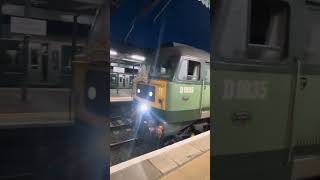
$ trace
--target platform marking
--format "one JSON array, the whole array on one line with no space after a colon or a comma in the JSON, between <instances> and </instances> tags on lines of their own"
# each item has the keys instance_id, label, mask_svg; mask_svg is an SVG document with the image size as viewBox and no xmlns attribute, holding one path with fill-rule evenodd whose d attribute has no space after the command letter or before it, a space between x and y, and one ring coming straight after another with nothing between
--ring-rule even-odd
<instances>
[{"instance_id":1,"label":"platform marking","mask_svg":"<svg viewBox=\"0 0 320 180\"><path fill-rule=\"evenodd\" d=\"M141 162L147 160L164 153L181 146L198 140L204 138L209 137L210 139L210 131L208 131L198 135L184 140L157 150L151 152L140 156L129 160L113 166L111 167L110 168L110 174L112 174L119 171L124 169Z\"/></svg>"}]
</instances>

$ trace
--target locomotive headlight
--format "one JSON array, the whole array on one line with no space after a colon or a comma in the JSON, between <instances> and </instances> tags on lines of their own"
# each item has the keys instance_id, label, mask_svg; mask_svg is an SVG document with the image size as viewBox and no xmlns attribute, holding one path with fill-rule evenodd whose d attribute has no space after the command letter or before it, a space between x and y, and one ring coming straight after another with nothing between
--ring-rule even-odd
<instances>
[{"instance_id":1,"label":"locomotive headlight","mask_svg":"<svg viewBox=\"0 0 320 180\"><path fill-rule=\"evenodd\" d=\"M153 96L153 92L149 92L149 96L152 97Z\"/></svg>"},{"instance_id":2,"label":"locomotive headlight","mask_svg":"<svg viewBox=\"0 0 320 180\"><path fill-rule=\"evenodd\" d=\"M137 91L138 94L142 91L138 88Z\"/></svg>"},{"instance_id":3,"label":"locomotive headlight","mask_svg":"<svg viewBox=\"0 0 320 180\"><path fill-rule=\"evenodd\" d=\"M142 113L149 111L150 107L146 104L142 103L144 104L140 104L138 108L139 112L144 112Z\"/></svg>"}]
</instances>

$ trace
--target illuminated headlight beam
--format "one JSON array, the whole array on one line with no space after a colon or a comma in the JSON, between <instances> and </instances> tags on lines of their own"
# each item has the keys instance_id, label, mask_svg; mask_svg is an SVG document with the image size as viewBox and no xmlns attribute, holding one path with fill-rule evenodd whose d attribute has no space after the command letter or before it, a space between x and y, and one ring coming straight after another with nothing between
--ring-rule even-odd
<instances>
[{"instance_id":1,"label":"illuminated headlight beam","mask_svg":"<svg viewBox=\"0 0 320 180\"><path fill-rule=\"evenodd\" d=\"M138 107L138 111L144 113L149 111L150 109L150 107L148 105L143 103L144 104L140 104Z\"/></svg>"}]
</instances>

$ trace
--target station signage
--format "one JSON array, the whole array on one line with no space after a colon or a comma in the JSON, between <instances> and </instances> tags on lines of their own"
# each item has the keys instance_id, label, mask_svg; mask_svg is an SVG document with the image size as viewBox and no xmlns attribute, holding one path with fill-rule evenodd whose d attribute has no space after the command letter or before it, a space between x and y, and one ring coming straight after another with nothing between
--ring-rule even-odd
<instances>
[{"instance_id":1,"label":"station signage","mask_svg":"<svg viewBox=\"0 0 320 180\"><path fill-rule=\"evenodd\" d=\"M125 68L117 67L113 67L113 72L120 73L125 73Z\"/></svg>"},{"instance_id":2,"label":"station signage","mask_svg":"<svg viewBox=\"0 0 320 180\"><path fill-rule=\"evenodd\" d=\"M10 30L11 33L25 34L30 35L35 35L46 36L47 32L47 21L43 20L33 19L29 18L15 17L11 17Z\"/></svg>"}]
</instances>

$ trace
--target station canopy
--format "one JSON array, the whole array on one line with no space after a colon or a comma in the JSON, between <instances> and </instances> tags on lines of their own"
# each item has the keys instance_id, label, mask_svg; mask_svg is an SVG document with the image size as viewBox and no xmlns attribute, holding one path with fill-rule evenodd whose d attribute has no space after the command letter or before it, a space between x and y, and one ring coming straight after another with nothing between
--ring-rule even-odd
<instances>
[{"instance_id":1,"label":"station canopy","mask_svg":"<svg viewBox=\"0 0 320 180\"><path fill-rule=\"evenodd\" d=\"M37 9L36 8L44 9L49 10L57 10L57 11L73 13L78 14L94 14L95 10L98 6L103 4L103 0L65 0L61 1L53 0L23 0L25 1L17 0L7 0L1 3L5 4L9 4L16 5L15 9L16 9L20 6L25 6L28 1L33 9L32 10L36 11ZM30 12L34 14L38 12ZM44 15L43 13L42 16Z\"/></svg>"},{"instance_id":2,"label":"station canopy","mask_svg":"<svg viewBox=\"0 0 320 180\"><path fill-rule=\"evenodd\" d=\"M135 46L143 48L158 48L161 44L172 43L172 42L184 44L208 51L210 51L210 0L117 0L113 0L112 3L110 17L110 23L111 41L134 45Z\"/></svg>"}]
</instances>

